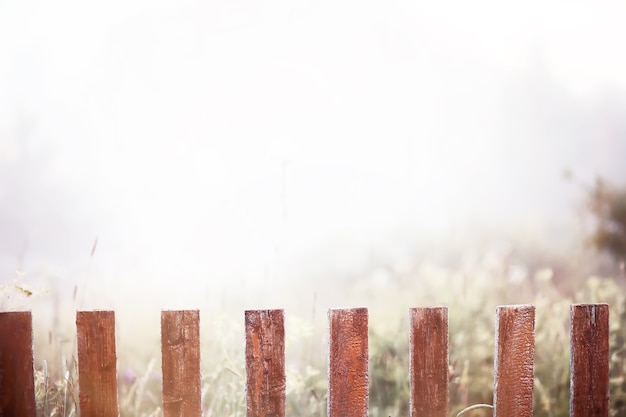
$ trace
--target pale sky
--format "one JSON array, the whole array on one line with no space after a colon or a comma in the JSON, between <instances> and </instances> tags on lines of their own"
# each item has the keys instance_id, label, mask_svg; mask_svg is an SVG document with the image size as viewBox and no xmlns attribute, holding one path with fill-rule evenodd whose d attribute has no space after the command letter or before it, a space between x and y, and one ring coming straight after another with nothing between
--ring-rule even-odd
<instances>
[{"instance_id":1,"label":"pale sky","mask_svg":"<svg viewBox=\"0 0 626 417\"><path fill-rule=\"evenodd\" d=\"M558 187L566 188L559 176L564 168L574 168L584 176L616 173L612 167L595 166L618 157L600 149L581 167L575 165L590 152L598 130L610 144L613 119L602 121L602 96L610 91L623 99L626 89L626 55L624 51L626 3L619 1L380 1L269 1L227 0L205 1L21 1L0 0L0 166L14 177L0 178L0 200L11 214L12 233L3 235L3 274L9 274L26 240L32 269L43 261L71 275L70 259L85 263L95 236L99 239L100 268L116 276L129 269L167 281L176 275L255 279L296 261L297 255L329 244L338 236L350 236L355 245L372 243L380 233L411 225L436 232L477 217L525 221L551 204ZM39 175L32 180L33 190L52 190L40 205L36 191L8 185L31 178L31 166L18 169L26 155L39 155ZM534 112L533 100L545 102L547 107Z\"/></svg>"}]
</instances>

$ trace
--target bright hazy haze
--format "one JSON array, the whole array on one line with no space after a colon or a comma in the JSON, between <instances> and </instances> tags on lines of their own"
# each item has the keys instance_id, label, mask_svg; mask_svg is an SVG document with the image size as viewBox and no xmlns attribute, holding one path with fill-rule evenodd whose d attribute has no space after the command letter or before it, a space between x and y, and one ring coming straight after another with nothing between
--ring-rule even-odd
<instances>
[{"instance_id":1,"label":"bright hazy haze","mask_svg":"<svg viewBox=\"0 0 626 417\"><path fill-rule=\"evenodd\" d=\"M94 289L128 292L154 290L153 298L196 297L219 292L223 282L254 288L271 286L279 280L335 272L365 259L368 250L394 243L396 234L444 235L454 228L487 223L543 226L566 221L576 197L576 187L563 181L562 172L568 168L585 181L599 175L623 179L626 144L626 56L624 52L626 5L620 1L384 1L268 0L52 2L6 0L0 3L0 270L2 282L11 282L18 267L32 277L47 276L71 288L75 283L92 289L89 307L114 306L113 297Z\"/></svg>"}]
</instances>

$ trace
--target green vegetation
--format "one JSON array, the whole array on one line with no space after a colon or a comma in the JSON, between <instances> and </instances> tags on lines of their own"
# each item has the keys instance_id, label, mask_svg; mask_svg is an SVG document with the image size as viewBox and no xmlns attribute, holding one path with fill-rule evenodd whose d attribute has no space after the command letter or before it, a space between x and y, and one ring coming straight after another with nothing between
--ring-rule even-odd
<instances>
[{"instance_id":1,"label":"green vegetation","mask_svg":"<svg viewBox=\"0 0 626 417\"><path fill-rule=\"evenodd\" d=\"M299 283L297 292L285 285L284 294L299 294L302 298L285 297L286 321L287 386L287 415L292 416L322 417L326 415L326 333L325 308L339 300L341 306L368 306L370 318L370 413L372 417L407 416L409 401L408 370L408 308L416 306L447 305L449 310L451 416L474 404L490 404L492 400L495 310L498 305L526 303L536 305L535 415L539 417L569 416L569 308L572 303L607 302L610 307L610 382L612 415L626 415L626 297L618 269L614 269L615 278L592 276L598 258L587 251L554 256L536 245L478 245L444 256L423 256L412 265L397 268L386 266L370 272L351 282L317 284L334 290L331 298L316 294L313 287ZM232 305L232 313L201 310L203 416L245 416L245 398L243 305ZM134 332L136 338L118 345L119 367L119 399L121 416L161 416L160 350L157 325L149 336ZM50 340L65 341L61 350L59 342L36 345L36 395L39 416L76 416L78 402L76 364L72 331L49 335ZM591 241L597 249L608 252L615 260L622 262L626 243L626 192L599 181L588 195L588 212L595 220ZM29 299L48 296L39 289L29 287L20 274L13 284L1 288L3 309L21 308ZM488 416L492 411L485 407L468 410L463 416ZM72 311L59 312L69 324L73 322ZM151 327L137 322L135 329ZM307 306L305 300L315 300Z\"/></svg>"},{"instance_id":2,"label":"green vegetation","mask_svg":"<svg viewBox=\"0 0 626 417\"><path fill-rule=\"evenodd\" d=\"M591 243L598 249L606 252L618 262L623 263L626 259L626 187L617 187L608 183L602 179L598 179L592 188L589 189L587 200L587 209L593 215L595 222L594 230L591 235Z\"/></svg>"},{"instance_id":3,"label":"green vegetation","mask_svg":"<svg viewBox=\"0 0 626 417\"><path fill-rule=\"evenodd\" d=\"M491 403L493 376L495 306L504 304L529 303L536 305L535 415L549 417L569 415L569 305L576 302L608 302L611 310L611 392L612 410L622 412L626 403L625 355L626 315L624 291L614 279L595 277L580 279L577 291L564 295L557 285L552 269L543 268L518 278L521 267L507 263L508 257L486 252L458 268L445 268L429 264L418 265L411 273L399 274L385 284L365 284L345 294L347 305L362 305L363 300L370 300L370 416L408 416L408 306L445 305L449 306L450 326L451 416L472 404ZM243 311L240 318L216 313L202 318L203 351L203 408L205 416L245 416L244 388ZM326 376L325 323L322 316L310 321L287 310L287 408L290 416L324 416L326 411ZM120 399L121 416L161 416L158 342L148 346L139 342L135 345L143 350L142 355L119 349ZM42 416L74 416L77 406L76 366L69 355L57 369L42 361L36 364L36 389L38 408ZM489 415L490 409L471 410L467 415ZM3 291L26 297L21 289L6 287Z\"/></svg>"}]
</instances>

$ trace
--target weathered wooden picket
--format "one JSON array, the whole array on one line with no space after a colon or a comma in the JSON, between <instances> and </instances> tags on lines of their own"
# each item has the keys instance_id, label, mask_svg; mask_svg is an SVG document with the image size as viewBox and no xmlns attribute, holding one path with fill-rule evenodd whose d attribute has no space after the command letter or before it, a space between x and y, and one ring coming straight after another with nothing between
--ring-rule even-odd
<instances>
[{"instance_id":1,"label":"weathered wooden picket","mask_svg":"<svg viewBox=\"0 0 626 417\"><path fill-rule=\"evenodd\" d=\"M535 309L532 305L499 306L496 312L496 329L493 412L496 417L530 417L533 411L534 328ZM609 417L609 310L607 304L577 304L571 306L571 362L570 415L574 417ZM369 388L368 373L368 311L364 308L350 309L330 309L329 314L329 328L328 417L365 417L368 413ZM449 413L448 390L448 313L446 307L410 308L410 417L447 417ZM285 417L285 371L284 310L255 310L245 312L246 380L247 417ZM110 311L77 312L79 406L82 417L118 417L116 356L114 312ZM164 417L193 417L201 414L199 310L163 311L161 317L163 390ZM2 312L0 316L0 417L35 417L32 321L31 312Z\"/></svg>"}]
</instances>

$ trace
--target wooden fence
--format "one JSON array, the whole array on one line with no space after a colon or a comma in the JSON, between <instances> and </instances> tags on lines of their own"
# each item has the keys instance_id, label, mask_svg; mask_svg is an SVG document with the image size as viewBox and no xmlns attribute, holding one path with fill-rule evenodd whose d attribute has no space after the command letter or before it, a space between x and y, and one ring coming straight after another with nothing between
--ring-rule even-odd
<instances>
[{"instance_id":1,"label":"wooden fence","mask_svg":"<svg viewBox=\"0 0 626 417\"><path fill-rule=\"evenodd\" d=\"M533 411L534 333L535 307L530 305L498 306L496 313L493 414L497 417L530 417ZM607 304L577 304L571 306L570 415L574 417L609 416L609 310ZM368 311L364 308L350 309L331 309L328 314L329 324L329 357L327 410L329 417L366 417L368 413L369 387L368 374ZM410 417L449 417L448 392L448 312L446 307L410 308ZM245 312L246 394L247 417L285 417L285 338L283 310L256 310ZM195 417L201 414L199 310L163 311L161 316L163 409L165 417ZM118 417L116 359L114 311L77 312L79 406L82 417ZM31 312L2 312L0 316L0 417L35 417L32 320Z\"/></svg>"}]
</instances>

